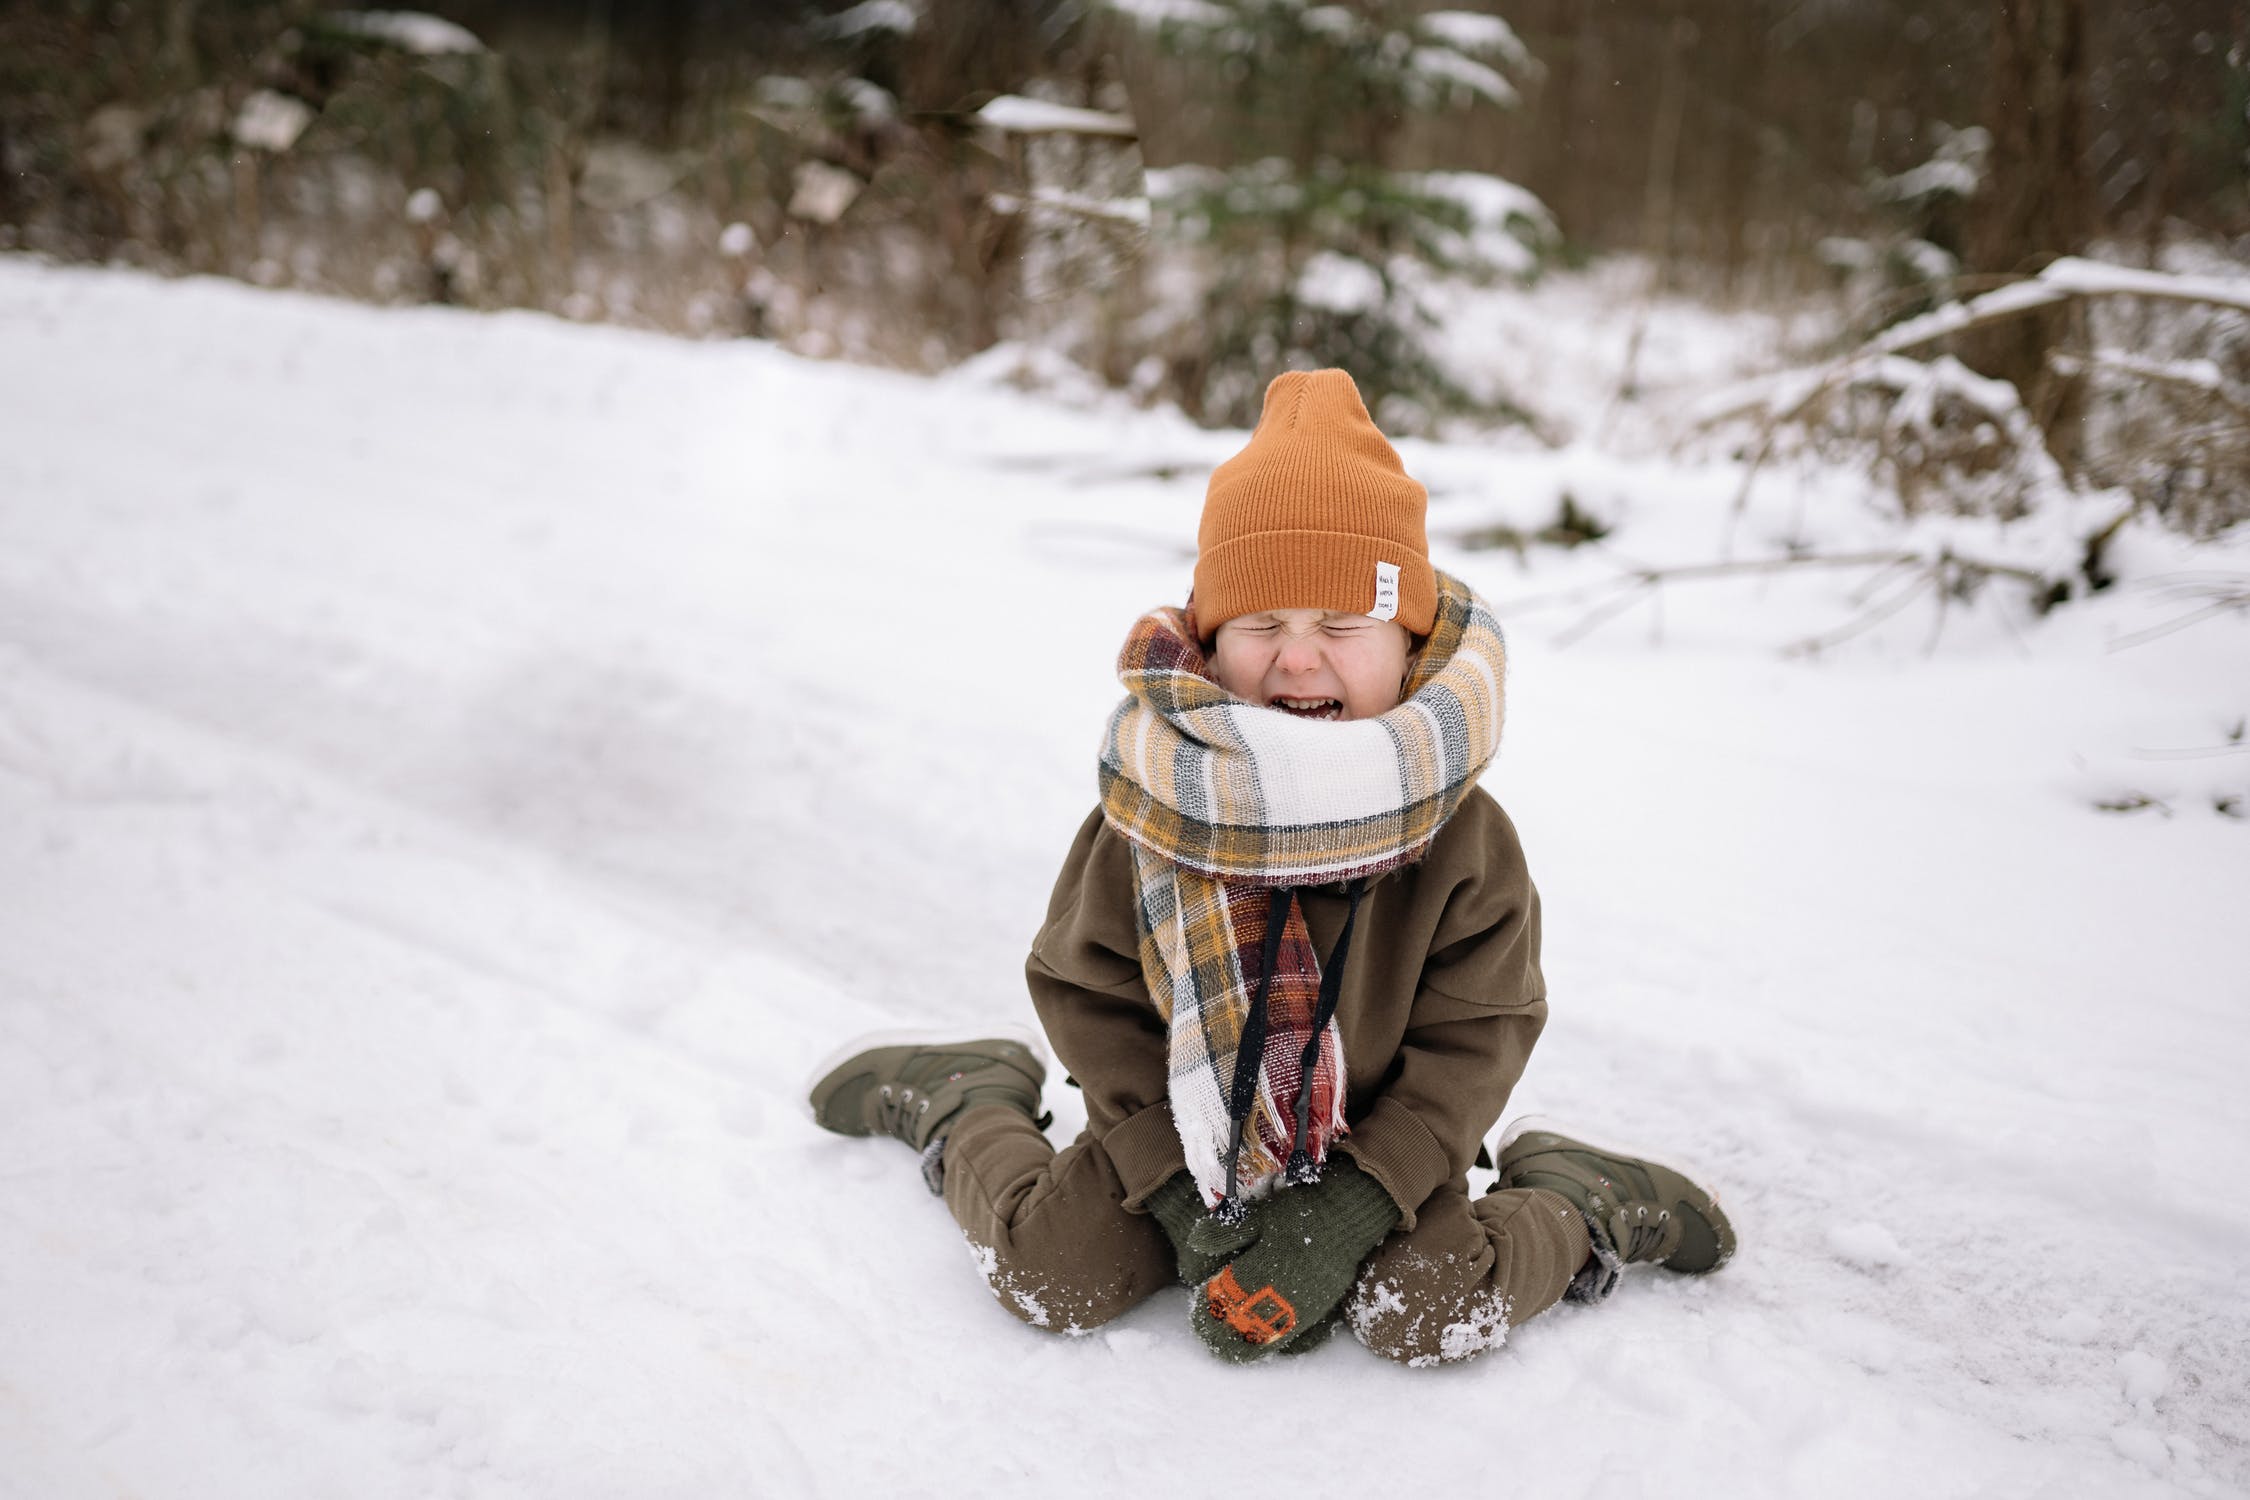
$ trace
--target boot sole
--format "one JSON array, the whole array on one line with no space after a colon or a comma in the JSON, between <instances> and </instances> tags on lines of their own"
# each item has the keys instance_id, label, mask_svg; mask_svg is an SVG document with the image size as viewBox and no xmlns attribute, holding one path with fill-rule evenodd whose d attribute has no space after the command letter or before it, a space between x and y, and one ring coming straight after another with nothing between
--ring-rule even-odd
<instances>
[{"instance_id":1,"label":"boot sole","mask_svg":"<svg viewBox=\"0 0 2250 1500\"><path fill-rule=\"evenodd\" d=\"M807 1076L797 1095L807 1118L819 1121L811 1098L817 1086L852 1057L874 1048L897 1046L943 1046L976 1041L1006 1041L1024 1046L1045 1070L1053 1065L1043 1036L1019 1025L1008 1024L980 1029L972 1035L963 1027L892 1028L865 1033L837 1047L821 1059Z\"/></svg>"},{"instance_id":2,"label":"boot sole","mask_svg":"<svg viewBox=\"0 0 2250 1500\"><path fill-rule=\"evenodd\" d=\"M1725 1267L1739 1251L1739 1238L1720 1194L1709 1186L1713 1175L1691 1157L1672 1150L1651 1150L1628 1138L1600 1133L1589 1134L1559 1123L1552 1116L1530 1115L1518 1118L1504 1130L1492 1155L1496 1166L1510 1145L1526 1134L1537 1132L1563 1136L1599 1154L1634 1158L1662 1166L1698 1185L1708 1196L1710 1209L1726 1227L1723 1239L1727 1246L1717 1263L1703 1271L1684 1274L1706 1275Z\"/></svg>"}]
</instances>

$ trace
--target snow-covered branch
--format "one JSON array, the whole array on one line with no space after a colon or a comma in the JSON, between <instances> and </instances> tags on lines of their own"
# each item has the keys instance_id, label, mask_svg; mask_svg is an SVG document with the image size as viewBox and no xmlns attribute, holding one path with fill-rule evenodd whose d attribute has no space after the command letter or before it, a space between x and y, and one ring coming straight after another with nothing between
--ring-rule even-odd
<instances>
[{"instance_id":1,"label":"snow-covered branch","mask_svg":"<svg viewBox=\"0 0 2250 1500\"><path fill-rule=\"evenodd\" d=\"M2057 259L2036 276L1962 303L1950 304L1888 328L1865 345L1862 353L1897 353L1927 345L1963 331L2027 315L2081 297L2124 295L2203 304L2250 313L2250 282L2219 277L2182 275L2114 265L2075 257Z\"/></svg>"},{"instance_id":2,"label":"snow-covered branch","mask_svg":"<svg viewBox=\"0 0 2250 1500\"><path fill-rule=\"evenodd\" d=\"M325 27L422 56L481 53L486 49L478 36L454 22L421 12L401 11L348 11L331 13L319 19Z\"/></svg>"},{"instance_id":3,"label":"snow-covered branch","mask_svg":"<svg viewBox=\"0 0 2250 1500\"><path fill-rule=\"evenodd\" d=\"M2058 259L2038 275L1963 303L1950 304L1888 328L1849 354L1825 366L1765 378L1722 391L1691 414L1693 425L1706 428L1730 419L1761 412L1783 421L1798 415L1827 391L1887 370L1883 357L1903 354L1962 332L2023 316L2082 297L2124 295L2206 305L2250 313L2250 281L2149 271L2077 258Z\"/></svg>"},{"instance_id":4,"label":"snow-covered branch","mask_svg":"<svg viewBox=\"0 0 2250 1500\"><path fill-rule=\"evenodd\" d=\"M2209 359L2161 360L2119 351L2104 350L2088 358L2059 353L2049 354L2049 364L2062 374L2119 377L2131 381L2170 387L2193 396L2207 397L2250 419L2250 393L2230 384L2216 362Z\"/></svg>"},{"instance_id":5,"label":"snow-covered branch","mask_svg":"<svg viewBox=\"0 0 2250 1500\"><path fill-rule=\"evenodd\" d=\"M1053 189L1039 188L1022 194L993 193L987 199L995 211L1006 214L1040 210L1050 210L1093 220L1146 229L1150 221L1149 200L1142 197L1108 199Z\"/></svg>"},{"instance_id":6,"label":"snow-covered branch","mask_svg":"<svg viewBox=\"0 0 2250 1500\"><path fill-rule=\"evenodd\" d=\"M1017 95L1001 95L980 108L975 119L985 127L1014 135L1069 134L1128 140L1137 139L1138 128L1130 116L1058 104Z\"/></svg>"}]
</instances>

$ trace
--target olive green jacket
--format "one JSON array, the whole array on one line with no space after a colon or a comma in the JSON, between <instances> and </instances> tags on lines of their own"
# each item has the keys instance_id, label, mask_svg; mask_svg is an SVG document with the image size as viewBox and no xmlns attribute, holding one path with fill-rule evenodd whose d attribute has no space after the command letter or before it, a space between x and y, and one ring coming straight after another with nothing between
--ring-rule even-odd
<instances>
[{"instance_id":1,"label":"olive green jacket","mask_svg":"<svg viewBox=\"0 0 2250 1500\"><path fill-rule=\"evenodd\" d=\"M1540 907L1513 824L1490 795L1476 788L1439 832L1422 862L1376 878L1361 902L1336 1013L1347 1071L1345 1150L1391 1194L1408 1229L1429 1194L1466 1174L1521 1074L1548 1014L1540 956ZM1066 858L1027 963L1027 980L1037 1013L1061 1063L1084 1091L1090 1129L1115 1163L1132 1208L1186 1165L1168 1101L1167 1030L1148 995L1139 958L1137 899L1129 846L1095 810L1084 822ZM1331 952L1348 908L1342 885L1301 890L1300 899L1318 953Z\"/></svg>"}]
</instances>

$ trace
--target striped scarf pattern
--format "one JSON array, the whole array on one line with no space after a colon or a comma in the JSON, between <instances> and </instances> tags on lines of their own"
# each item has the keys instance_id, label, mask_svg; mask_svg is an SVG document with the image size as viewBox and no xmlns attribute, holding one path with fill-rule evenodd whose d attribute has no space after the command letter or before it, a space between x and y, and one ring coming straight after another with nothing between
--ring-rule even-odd
<instances>
[{"instance_id":1,"label":"striped scarf pattern","mask_svg":"<svg viewBox=\"0 0 2250 1500\"><path fill-rule=\"evenodd\" d=\"M1208 1205L1220 1202L1228 1178L1236 1059L1263 965L1271 912L1287 911L1265 1000L1267 1024L1250 1115L1244 1125L1239 1191L1246 1198L1266 1193L1286 1169L1300 1096L1308 1091L1305 1147L1316 1165L1344 1132L1345 1067L1339 1029L1331 1018L1311 1051L1321 967L1297 903L1277 909L1272 889L1370 878L1417 861L1495 756L1502 728L1505 645L1499 622L1469 585L1440 570L1436 617L1396 707L1373 719L1337 723L1303 719L1239 699L1217 684L1188 610L1161 607L1136 620L1117 663L1127 695L1109 719L1098 766L1104 819L1133 846L1143 977L1168 1030L1169 1091L1187 1162Z\"/></svg>"}]
</instances>

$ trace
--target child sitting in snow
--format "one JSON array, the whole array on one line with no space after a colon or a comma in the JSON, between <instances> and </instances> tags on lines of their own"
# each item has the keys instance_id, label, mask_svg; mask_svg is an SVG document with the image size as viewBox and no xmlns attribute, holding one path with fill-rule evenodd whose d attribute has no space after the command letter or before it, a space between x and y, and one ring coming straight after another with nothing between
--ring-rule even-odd
<instances>
[{"instance_id":1,"label":"child sitting in snow","mask_svg":"<svg viewBox=\"0 0 2250 1500\"><path fill-rule=\"evenodd\" d=\"M1502 723L1503 635L1485 602L1426 558L1424 488L1410 478L1341 370L1279 376L1247 446L1211 476L1188 608L1156 610L1136 622L1119 661L1127 696L1112 717L1098 767L1102 802L1077 833L1026 968L1046 1038L1086 1095L1088 1129L1058 1153L1041 1130L1042 1063L1028 1046L1004 1040L865 1048L824 1075L811 1092L818 1122L844 1134L893 1133L923 1151L925 1175L964 1229L1004 1306L1040 1326L1081 1331L1105 1322L1176 1279L1191 1287L1194 1331L1220 1357L1244 1361L1312 1347L1342 1318L1370 1349L1413 1365L1468 1358L1559 1298L1606 1298L1628 1261L1708 1273L1733 1253L1733 1232L1708 1191L1672 1169L1538 1129L1504 1138L1496 1187L1472 1200L1467 1178L1546 1020L1538 900L1511 820L1475 782L1495 755Z\"/></svg>"}]
</instances>

